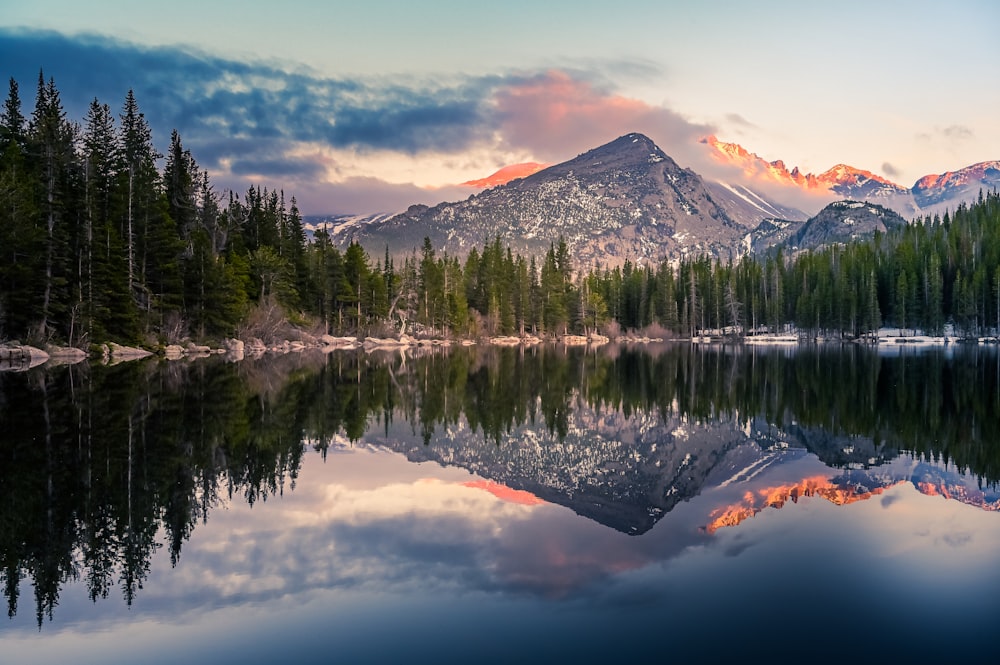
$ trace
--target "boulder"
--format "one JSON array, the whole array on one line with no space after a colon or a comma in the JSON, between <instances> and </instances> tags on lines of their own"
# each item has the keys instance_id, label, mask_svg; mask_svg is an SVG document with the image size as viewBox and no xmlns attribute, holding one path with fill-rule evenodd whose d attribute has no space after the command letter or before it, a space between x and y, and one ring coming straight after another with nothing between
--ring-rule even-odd
<instances>
[{"instance_id":1,"label":"boulder","mask_svg":"<svg viewBox=\"0 0 1000 665\"><path fill-rule=\"evenodd\" d=\"M165 357L170 360L174 360L182 358L184 355L184 350L182 346L176 345L169 345L165 347L164 352Z\"/></svg>"},{"instance_id":2,"label":"boulder","mask_svg":"<svg viewBox=\"0 0 1000 665\"><path fill-rule=\"evenodd\" d=\"M84 360L87 356L87 352L81 349L74 347L65 347L50 345L46 347L46 353L52 358L57 358L67 360Z\"/></svg>"},{"instance_id":3,"label":"boulder","mask_svg":"<svg viewBox=\"0 0 1000 665\"><path fill-rule=\"evenodd\" d=\"M135 347L120 345L110 341L106 346L109 357L113 359L126 360L144 358L154 355L150 351Z\"/></svg>"}]
</instances>

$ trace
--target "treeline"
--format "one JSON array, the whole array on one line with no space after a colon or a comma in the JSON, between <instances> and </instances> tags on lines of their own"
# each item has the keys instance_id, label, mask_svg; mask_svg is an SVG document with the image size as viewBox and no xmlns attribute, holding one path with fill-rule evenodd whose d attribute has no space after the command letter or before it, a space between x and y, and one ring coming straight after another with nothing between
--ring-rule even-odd
<instances>
[{"instance_id":1,"label":"treeline","mask_svg":"<svg viewBox=\"0 0 1000 665\"><path fill-rule=\"evenodd\" d=\"M109 106L93 99L82 125L67 120L55 83L40 73L33 113L23 115L17 82L12 79L0 122L0 339L59 340L78 346L109 340L153 343L251 332L256 311L284 316L329 332L367 334L405 331L447 335L589 333L652 329L681 337L717 331L735 336L788 330L853 338L869 335L883 325L940 334L950 322L958 333L973 336L1000 331L1000 199L995 191L942 216L927 217L871 240L788 256L781 252L722 263L707 257L688 257L655 265L575 266L565 240L553 243L543 257L516 256L497 239L461 258L438 252L429 241L406 256L370 257L361 246L335 247L326 228L318 229L309 243L294 196L286 200L284 192L253 187L244 194L217 191L174 130L166 156L155 151L150 128L130 90L116 119Z\"/></svg>"},{"instance_id":2,"label":"treeline","mask_svg":"<svg viewBox=\"0 0 1000 665\"><path fill-rule=\"evenodd\" d=\"M958 335L975 336L1000 332L1000 195L991 191L971 205L961 204L954 212L918 219L904 228L845 245L836 245L788 256L782 250L723 263L705 256L664 262L657 266L626 263L620 267L578 270L564 240L552 245L541 261L514 255L497 240L469 253L464 264L454 257L438 256L428 240L397 269L391 257L370 269L360 246L347 249L350 260L343 266L322 231L317 237L317 247L335 257L317 272L358 287L356 292L326 288L333 298L327 309L338 312L337 324L364 328L375 320L411 321L433 331L461 334L559 334L658 329L681 337L713 331L734 336L795 330L814 336L857 338L874 334L882 325L940 336L950 324ZM348 320L342 316L347 302L353 307Z\"/></svg>"},{"instance_id":3,"label":"treeline","mask_svg":"<svg viewBox=\"0 0 1000 665\"><path fill-rule=\"evenodd\" d=\"M57 87L40 73L33 113L24 115L17 82L12 78L0 122L0 338L26 338L41 342L62 340L78 346L109 340L139 341L232 333L253 304L273 296L295 311L308 287L306 237L295 199L286 202L283 192L252 187L242 198L233 192L221 196L174 131L166 156L157 153L148 122L130 90L116 119L109 106L93 99L82 125L68 120Z\"/></svg>"}]
</instances>

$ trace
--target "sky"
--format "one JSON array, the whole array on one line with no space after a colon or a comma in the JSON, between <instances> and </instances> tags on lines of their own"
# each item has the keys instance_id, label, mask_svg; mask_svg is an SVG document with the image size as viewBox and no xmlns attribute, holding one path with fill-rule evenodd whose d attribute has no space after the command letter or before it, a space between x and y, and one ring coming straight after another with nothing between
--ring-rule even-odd
<instances>
[{"instance_id":1,"label":"sky","mask_svg":"<svg viewBox=\"0 0 1000 665\"><path fill-rule=\"evenodd\" d=\"M31 114L39 71L55 81L69 118L81 123L93 98L119 112L130 88L151 125L155 144L164 152L174 129L219 190L266 186L296 197L304 214L395 212L412 204L464 199L472 192L459 184L520 162L557 163L636 130L646 134L679 163L709 177L714 166L699 139L709 134L814 174L843 162L909 186L922 177L1000 158L1000 88L995 79L1000 67L1000 4L992 0L913 2L658 1L469 3L444 0L428 3L381 0L358 2L175 0L168 4L120 1L0 0L0 70L18 83L26 116Z\"/></svg>"}]
</instances>

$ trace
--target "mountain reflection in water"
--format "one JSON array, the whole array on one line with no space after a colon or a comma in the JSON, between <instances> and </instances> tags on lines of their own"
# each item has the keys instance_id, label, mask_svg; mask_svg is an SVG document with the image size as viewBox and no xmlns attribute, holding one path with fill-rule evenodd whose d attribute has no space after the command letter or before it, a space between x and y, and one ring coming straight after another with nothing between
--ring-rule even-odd
<instances>
[{"instance_id":1,"label":"mountain reflection in water","mask_svg":"<svg viewBox=\"0 0 1000 665\"><path fill-rule=\"evenodd\" d=\"M384 584L524 593L542 598L582 598L596 582L696 551L756 515L813 497L839 506L877 499L882 510L920 493L989 511L1000 510L999 361L996 352L978 347L883 355L861 347L776 349L667 345L660 347L454 349L417 354L347 352L295 355L229 365L214 358L185 363L136 362L111 367L83 365L0 374L0 566L10 618L24 612L22 593L32 588L36 625L61 624L58 608L65 587L82 588L99 607L120 594L128 608L150 593L150 607L165 603L172 585L188 594L183 604L275 601L316 588L367 588L375 578ZM248 525L256 520L273 535L268 556ZM182 549L202 572L197 581L186 578ZM736 529L724 539L735 554L747 547ZM308 469L337 481L299 482ZM281 515L281 526L268 523L268 510ZM1000 538L997 524L981 540ZM566 508L586 520L566 520Z\"/></svg>"}]
</instances>

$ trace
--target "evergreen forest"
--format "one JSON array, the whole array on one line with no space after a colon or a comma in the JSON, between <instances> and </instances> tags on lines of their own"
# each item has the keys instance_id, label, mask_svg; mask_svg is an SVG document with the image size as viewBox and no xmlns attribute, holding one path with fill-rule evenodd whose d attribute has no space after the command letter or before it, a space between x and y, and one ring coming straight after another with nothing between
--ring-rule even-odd
<instances>
[{"instance_id":1,"label":"evergreen forest","mask_svg":"<svg viewBox=\"0 0 1000 665\"><path fill-rule=\"evenodd\" d=\"M12 77L0 119L0 339L22 339L36 344L63 343L83 348L106 340L155 346L187 339L262 335L261 319L277 316L312 331L363 336L405 332L443 336L647 332L680 337L713 333L737 336L786 332L849 339L871 338L883 326L940 336L948 329L960 336L996 335L1000 328L1000 195L984 191L976 201L867 240L793 253L781 251L724 262L705 256L610 267L574 265L567 242L553 243L544 256L517 256L497 238L459 258L441 251L427 240L407 256L371 255L359 245L336 246L326 228L317 228L309 239L295 197L260 184L244 192L218 191L174 130L165 155L157 151L149 124L130 90L118 111L94 98L82 123L68 119L55 82L39 73L33 111L24 110L17 82Z\"/></svg>"}]
</instances>

